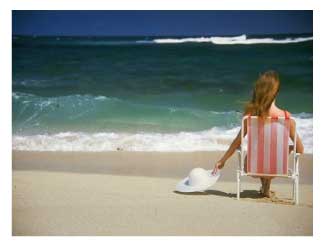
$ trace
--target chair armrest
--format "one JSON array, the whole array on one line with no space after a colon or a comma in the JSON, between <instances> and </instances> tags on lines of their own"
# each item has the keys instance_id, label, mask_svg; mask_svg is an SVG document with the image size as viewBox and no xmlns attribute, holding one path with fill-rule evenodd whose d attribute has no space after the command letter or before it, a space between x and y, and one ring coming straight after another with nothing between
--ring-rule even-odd
<instances>
[{"instance_id":1,"label":"chair armrest","mask_svg":"<svg viewBox=\"0 0 326 250\"><path fill-rule=\"evenodd\" d=\"M240 147L236 149L236 150L238 157L238 170L241 171L241 152L242 154L241 149Z\"/></svg>"},{"instance_id":2,"label":"chair armrest","mask_svg":"<svg viewBox=\"0 0 326 250\"><path fill-rule=\"evenodd\" d=\"M297 153L294 153L295 170L295 172L298 176L299 174L299 160L300 158L299 157L303 154L299 153L295 152Z\"/></svg>"},{"instance_id":3,"label":"chair armrest","mask_svg":"<svg viewBox=\"0 0 326 250\"><path fill-rule=\"evenodd\" d=\"M301 156L303 154L299 153L295 153L295 157L297 158Z\"/></svg>"},{"instance_id":4,"label":"chair armrest","mask_svg":"<svg viewBox=\"0 0 326 250\"><path fill-rule=\"evenodd\" d=\"M247 154L247 150L245 148L242 152L241 148L242 147L238 148L237 147L236 151L240 157L243 152L244 158Z\"/></svg>"}]
</instances>

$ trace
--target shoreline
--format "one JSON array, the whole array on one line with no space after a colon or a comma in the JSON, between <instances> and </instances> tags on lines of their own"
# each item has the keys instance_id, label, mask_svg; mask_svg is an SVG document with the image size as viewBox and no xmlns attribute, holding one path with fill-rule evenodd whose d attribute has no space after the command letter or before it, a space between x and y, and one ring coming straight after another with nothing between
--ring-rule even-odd
<instances>
[{"instance_id":1,"label":"shoreline","mask_svg":"<svg viewBox=\"0 0 326 250\"><path fill-rule=\"evenodd\" d=\"M138 176L159 177L180 179L186 177L192 168L199 167L209 169L213 169L215 163L221 156L225 152L221 151L212 152L208 151L184 152L129 152L125 151L107 152L61 152L12 151L12 162L13 170L31 170L57 172L88 173L94 173L115 175ZM300 159L300 183L309 184L313 183L313 154L303 154ZM238 160L236 152L226 163L222 173L223 181L236 181L236 171L238 164ZM243 177L244 181L253 182L257 182L257 178ZM277 178L273 181L284 183L289 181L282 178Z\"/></svg>"}]
</instances>

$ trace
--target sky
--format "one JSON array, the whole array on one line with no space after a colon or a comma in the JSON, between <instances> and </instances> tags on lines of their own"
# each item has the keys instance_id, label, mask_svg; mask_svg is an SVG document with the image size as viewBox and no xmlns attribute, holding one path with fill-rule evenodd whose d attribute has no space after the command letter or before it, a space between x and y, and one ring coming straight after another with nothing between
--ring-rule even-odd
<instances>
[{"instance_id":1,"label":"sky","mask_svg":"<svg viewBox=\"0 0 326 250\"><path fill-rule=\"evenodd\" d=\"M313 33L313 15L312 11L57 11L12 11L12 27L13 35L22 35L85 36L165 36L171 35L176 36L233 35L246 34L268 34L301 33Z\"/></svg>"}]
</instances>

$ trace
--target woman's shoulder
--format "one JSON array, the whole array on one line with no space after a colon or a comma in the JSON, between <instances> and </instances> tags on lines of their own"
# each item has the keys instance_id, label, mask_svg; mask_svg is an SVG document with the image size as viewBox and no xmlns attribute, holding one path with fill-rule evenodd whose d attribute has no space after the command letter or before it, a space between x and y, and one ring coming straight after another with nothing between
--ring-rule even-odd
<instances>
[{"instance_id":1,"label":"woman's shoulder","mask_svg":"<svg viewBox=\"0 0 326 250\"><path fill-rule=\"evenodd\" d=\"M284 110L279 108L271 110L270 109L268 116L273 117L291 117L292 115L288 110ZM243 113L243 117L250 116L253 114L247 113Z\"/></svg>"},{"instance_id":2,"label":"woman's shoulder","mask_svg":"<svg viewBox=\"0 0 326 250\"><path fill-rule=\"evenodd\" d=\"M291 113L289 111L281 109L276 109L278 110L270 110L269 115L269 116L273 117L274 116L279 117L283 117L285 116L290 117L291 115Z\"/></svg>"}]
</instances>

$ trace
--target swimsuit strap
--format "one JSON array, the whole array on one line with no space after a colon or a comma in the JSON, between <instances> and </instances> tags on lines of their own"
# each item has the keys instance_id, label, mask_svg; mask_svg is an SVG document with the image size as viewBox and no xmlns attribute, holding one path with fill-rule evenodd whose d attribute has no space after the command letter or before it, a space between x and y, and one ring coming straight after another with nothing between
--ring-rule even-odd
<instances>
[{"instance_id":1,"label":"swimsuit strap","mask_svg":"<svg viewBox=\"0 0 326 250\"><path fill-rule=\"evenodd\" d=\"M290 115L288 111L284 110L285 115L285 119L290 119Z\"/></svg>"}]
</instances>

